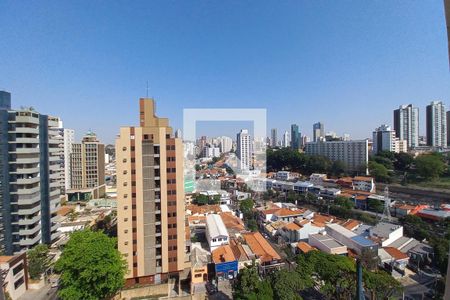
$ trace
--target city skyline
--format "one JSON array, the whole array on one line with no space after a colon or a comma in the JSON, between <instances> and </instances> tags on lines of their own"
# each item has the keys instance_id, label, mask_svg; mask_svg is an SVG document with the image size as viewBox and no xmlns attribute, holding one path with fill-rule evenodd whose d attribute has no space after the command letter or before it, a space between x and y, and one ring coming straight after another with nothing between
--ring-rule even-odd
<instances>
[{"instance_id":1,"label":"city skyline","mask_svg":"<svg viewBox=\"0 0 450 300\"><path fill-rule=\"evenodd\" d=\"M425 106L436 99L448 104L450 94L445 24L442 3L341 3L337 4L311 3L287 3L276 6L264 4L255 9L247 4L235 2L230 4L189 6L158 3L151 9L141 9L139 2L123 10L113 5L104 8L101 4L71 4L26 5L12 2L4 5L0 28L13 28L7 31L1 30L6 46L0 50L0 63L6 75L0 85L0 89L11 92L16 107L33 106L39 111L60 116L67 127L75 129L77 141L90 128L107 144L112 144L120 126L135 125L137 110L132 104L135 98L146 95L149 81L148 95L158 101L160 113L173 120L173 128L182 128L182 108L224 107L268 108L268 128L277 128L280 133L289 130L291 124L298 124L302 133L312 137L312 124L322 119L326 128L341 134L348 131L354 139L367 138L381 124L393 125L392 110L403 104L411 103L420 108L420 120L425 120ZM84 22L85 30L77 30L78 19ZM425 135L425 122L421 121L420 135ZM320 20L334 20L331 25ZM114 47L117 40L122 47ZM326 52L332 46L333 53Z\"/></svg>"}]
</instances>

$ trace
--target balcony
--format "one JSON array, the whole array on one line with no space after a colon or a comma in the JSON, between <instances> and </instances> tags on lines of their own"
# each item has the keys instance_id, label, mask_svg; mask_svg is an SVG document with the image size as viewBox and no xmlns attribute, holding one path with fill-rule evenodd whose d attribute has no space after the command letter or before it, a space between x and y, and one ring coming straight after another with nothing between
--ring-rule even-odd
<instances>
[{"instance_id":1,"label":"balcony","mask_svg":"<svg viewBox=\"0 0 450 300\"><path fill-rule=\"evenodd\" d=\"M39 128L29 127L16 127L15 130L10 130L7 132L12 133L17 133L34 134L39 134Z\"/></svg>"},{"instance_id":2,"label":"balcony","mask_svg":"<svg viewBox=\"0 0 450 300\"><path fill-rule=\"evenodd\" d=\"M39 153L39 148L35 148L37 147L33 148L16 148L15 150L11 150L8 152L12 153L23 154L28 154Z\"/></svg>"},{"instance_id":3,"label":"balcony","mask_svg":"<svg viewBox=\"0 0 450 300\"><path fill-rule=\"evenodd\" d=\"M25 196L19 196L18 199L17 204L20 205L31 205L40 202L40 194L39 192L37 193Z\"/></svg>"},{"instance_id":4,"label":"balcony","mask_svg":"<svg viewBox=\"0 0 450 300\"><path fill-rule=\"evenodd\" d=\"M19 189L16 191L12 191L11 194L24 195L28 195L33 194L39 192L40 192L40 187L38 186L31 188L23 188Z\"/></svg>"},{"instance_id":5,"label":"balcony","mask_svg":"<svg viewBox=\"0 0 450 300\"><path fill-rule=\"evenodd\" d=\"M19 229L19 235L24 236L33 235L37 232L41 230L41 225L39 224L31 228L27 229Z\"/></svg>"},{"instance_id":6,"label":"balcony","mask_svg":"<svg viewBox=\"0 0 450 300\"><path fill-rule=\"evenodd\" d=\"M14 171L12 171L9 173L16 174L35 174L40 172L40 169L37 165L36 167L26 168L20 168Z\"/></svg>"},{"instance_id":7,"label":"balcony","mask_svg":"<svg viewBox=\"0 0 450 300\"><path fill-rule=\"evenodd\" d=\"M41 234L39 234L34 237L29 238L21 239L19 243L21 245L19 246L28 247L33 246L38 243L40 242L41 238Z\"/></svg>"},{"instance_id":8,"label":"balcony","mask_svg":"<svg viewBox=\"0 0 450 300\"><path fill-rule=\"evenodd\" d=\"M39 163L40 161L39 155L35 157L31 157L33 158L27 157L25 158L17 157L14 162L14 160L11 160L11 163L22 164L28 164Z\"/></svg>"},{"instance_id":9,"label":"balcony","mask_svg":"<svg viewBox=\"0 0 450 300\"><path fill-rule=\"evenodd\" d=\"M26 116L16 116L15 121L12 122L19 123L25 123L34 124L38 125L39 123L39 119L38 117Z\"/></svg>"},{"instance_id":10,"label":"balcony","mask_svg":"<svg viewBox=\"0 0 450 300\"><path fill-rule=\"evenodd\" d=\"M23 226L28 225L35 224L41 220L41 216L39 215L37 215L30 218L20 219L18 222L19 226Z\"/></svg>"},{"instance_id":11,"label":"balcony","mask_svg":"<svg viewBox=\"0 0 450 300\"><path fill-rule=\"evenodd\" d=\"M34 177L30 178L18 178L16 181L17 184L30 184L39 183L40 181L40 177Z\"/></svg>"},{"instance_id":12,"label":"balcony","mask_svg":"<svg viewBox=\"0 0 450 300\"><path fill-rule=\"evenodd\" d=\"M19 144L19 143L24 144L39 144L39 139L36 137L17 137L14 141L10 141L10 143L14 143Z\"/></svg>"},{"instance_id":13,"label":"balcony","mask_svg":"<svg viewBox=\"0 0 450 300\"><path fill-rule=\"evenodd\" d=\"M40 205L38 205L36 206L31 208L27 208L23 209L19 207L18 212L19 215L31 215L36 213L40 211L41 208Z\"/></svg>"}]
</instances>

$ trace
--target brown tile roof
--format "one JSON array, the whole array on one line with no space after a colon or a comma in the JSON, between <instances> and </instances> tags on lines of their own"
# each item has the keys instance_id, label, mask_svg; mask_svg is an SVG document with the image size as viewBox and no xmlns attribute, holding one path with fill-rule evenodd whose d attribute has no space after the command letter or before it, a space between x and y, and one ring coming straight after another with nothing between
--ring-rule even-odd
<instances>
[{"instance_id":1,"label":"brown tile roof","mask_svg":"<svg viewBox=\"0 0 450 300\"><path fill-rule=\"evenodd\" d=\"M357 181L363 181L370 182L374 179L372 177L362 176L355 176L353 179Z\"/></svg>"},{"instance_id":2,"label":"brown tile roof","mask_svg":"<svg viewBox=\"0 0 450 300\"><path fill-rule=\"evenodd\" d=\"M231 239L230 242L230 246L235 257L237 261L245 261L249 260L249 258L246 253L244 249L240 243L233 239Z\"/></svg>"},{"instance_id":3,"label":"brown tile roof","mask_svg":"<svg viewBox=\"0 0 450 300\"><path fill-rule=\"evenodd\" d=\"M214 263L219 263L235 261L236 259L230 245L223 245L212 251L212 259Z\"/></svg>"},{"instance_id":4,"label":"brown tile roof","mask_svg":"<svg viewBox=\"0 0 450 300\"><path fill-rule=\"evenodd\" d=\"M279 217L295 216L300 214L304 211L299 209L297 210L292 210L285 208L281 208L273 214Z\"/></svg>"},{"instance_id":5,"label":"brown tile roof","mask_svg":"<svg viewBox=\"0 0 450 300\"><path fill-rule=\"evenodd\" d=\"M395 259L398 260L408 259L410 257L406 254L401 252L401 251L394 247L384 247L383 249L391 256Z\"/></svg>"},{"instance_id":6,"label":"brown tile roof","mask_svg":"<svg viewBox=\"0 0 450 300\"><path fill-rule=\"evenodd\" d=\"M71 206L61 206L59 210L58 209L57 214L61 216L65 216L69 214L74 208Z\"/></svg>"},{"instance_id":7,"label":"brown tile roof","mask_svg":"<svg viewBox=\"0 0 450 300\"><path fill-rule=\"evenodd\" d=\"M227 229L233 229L238 231L242 231L246 228L245 227L242 220L235 216L230 212L221 212L220 215L224 224Z\"/></svg>"},{"instance_id":8,"label":"brown tile roof","mask_svg":"<svg viewBox=\"0 0 450 300\"><path fill-rule=\"evenodd\" d=\"M289 223L282 228L284 228L288 230L295 231L301 229L301 225L300 227L298 224L291 222L293 223Z\"/></svg>"},{"instance_id":9,"label":"brown tile roof","mask_svg":"<svg viewBox=\"0 0 450 300\"><path fill-rule=\"evenodd\" d=\"M258 231L253 233L249 233L243 234L244 239L252 251L259 257L262 262L265 262L275 260L279 260L282 258L278 254L268 242L263 237Z\"/></svg>"},{"instance_id":10,"label":"brown tile roof","mask_svg":"<svg viewBox=\"0 0 450 300\"><path fill-rule=\"evenodd\" d=\"M264 210L261 212L265 215L268 215L273 214L279 210L281 208L272 208Z\"/></svg>"},{"instance_id":11,"label":"brown tile roof","mask_svg":"<svg viewBox=\"0 0 450 300\"><path fill-rule=\"evenodd\" d=\"M14 256L0 256L0 263L6 263L10 261L10 260L14 258Z\"/></svg>"},{"instance_id":12,"label":"brown tile roof","mask_svg":"<svg viewBox=\"0 0 450 300\"><path fill-rule=\"evenodd\" d=\"M297 244L297 248L303 253L309 253L307 252L314 250L318 250L314 247L313 247L307 243L305 242L300 242Z\"/></svg>"},{"instance_id":13,"label":"brown tile roof","mask_svg":"<svg viewBox=\"0 0 450 300\"><path fill-rule=\"evenodd\" d=\"M219 205L199 205L191 204L186 207L186 209L191 211L193 215L194 214L199 214L214 213L218 213L221 211Z\"/></svg>"},{"instance_id":14,"label":"brown tile roof","mask_svg":"<svg viewBox=\"0 0 450 300\"><path fill-rule=\"evenodd\" d=\"M349 219L349 220L342 224L342 226L349 230L353 230L361 224L362 223L358 221L353 219Z\"/></svg>"}]
</instances>

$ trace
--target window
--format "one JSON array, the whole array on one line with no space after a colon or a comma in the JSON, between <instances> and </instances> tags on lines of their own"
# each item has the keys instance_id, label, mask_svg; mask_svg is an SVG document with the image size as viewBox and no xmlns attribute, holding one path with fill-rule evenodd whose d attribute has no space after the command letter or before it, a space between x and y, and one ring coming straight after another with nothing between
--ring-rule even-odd
<instances>
[{"instance_id":1,"label":"window","mask_svg":"<svg viewBox=\"0 0 450 300\"><path fill-rule=\"evenodd\" d=\"M128 150L126 149L128 148L124 146L122 149L124 151Z\"/></svg>"},{"instance_id":2,"label":"window","mask_svg":"<svg viewBox=\"0 0 450 300\"><path fill-rule=\"evenodd\" d=\"M17 280L14 284L14 288L17 289L24 283L24 278L23 276Z\"/></svg>"},{"instance_id":3,"label":"window","mask_svg":"<svg viewBox=\"0 0 450 300\"><path fill-rule=\"evenodd\" d=\"M13 274L14 276L18 273L23 270L23 264L21 263L20 265L16 266L13 270Z\"/></svg>"}]
</instances>

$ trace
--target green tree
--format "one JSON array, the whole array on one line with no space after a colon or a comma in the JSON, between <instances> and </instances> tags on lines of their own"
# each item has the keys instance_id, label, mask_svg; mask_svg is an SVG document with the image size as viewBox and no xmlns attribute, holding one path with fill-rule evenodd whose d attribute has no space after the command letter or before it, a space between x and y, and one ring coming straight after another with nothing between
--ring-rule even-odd
<instances>
[{"instance_id":1,"label":"green tree","mask_svg":"<svg viewBox=\"0 0 450 300\"><path fill-rule=\"evenodd\" d=\"M285 269L280 270L275 272L272 276L272 286L274 293L275 299L285 300L289 300L302 299L300 295L299 296L299 291L304 289L308 286L302 281L302 277L296 272L291 272Z\"/></svg>"},{"instance_id":2,"label":"green tree","mask_svg":"<svg viewBox=\"0 0 450 300\"><path fill-rule=\"evenodd\" d=\"M339 206L348 210L351 210L353 207L354 209L354 202L350 199L346 197L340 196L338 196L334 201L335 204Z\"/></svg>"},{"instance_id":3,"label":"green tree","mask_svg":"<svg viewBox=\"0 0 450 300\"><path fill-rule=\"evenodd\" d=\"M330 171L333 176L337 176L338 177L343 175L344 173L345 175L346 165L341 161L334 161L331 166Z\"/></svg>"},{"instance_id":4,"label":"green tree","mask_svg":"<svg viewBox=\"0 0 450 300\"><path fill-rule=\"evenodd\" d=\"M380 200L376 199L369 198L367 201L367 205L369 210L379 213L382 213L384 209L384 205Z\"/></svg>"},{"instance_id":5,"label":"green tree","mask_svg":"<svg viewBox=\"0 0 450 300\"><path fill-rule=\"evenodd\" d=\"M254 201L251 199L245 199L241 201L239 206L240 210L244 215L245 216L249 216L253 214Z\"/></svg>"},{"instance_id":6,"label":"green tree","mask_svg":"<svg viewBox=\"0 0 450 300\"><path fill-rule=\"evenodd\" d=\"M422 177L429 179L436 179L445 172L446 166L441 157L436 155L431 154L419 155L415 160L415 164L418 174Z\"/></svg>"},{"instance_id":7,"label":"green tree","mask_svg":"<svg viewBox=\"0 0 450 300\"><path fill-rule=\"evenodd\" d=\"M30 278L34 280L39 280L49 266L49 259L48 255L49 251L48 246L44 244L39 244L27 252L28 263Z\"/></svg>"},{"instance_id":8,"label":"green tree","mask_svg":"<svg viewBox=\"0 0 450 300\"><path fill-rule=\"evenodd\" d=\"M89 230L85 230L72 233L69 240L64 249L60 258L56 264L55 270L61 274L60 280L61 288L58 293L59 297L64 300L81 299L87 300L102 299L113 296L124 284L124 277L127 268L121 254L116 248L116 238L110 238L101 232L97 232Z\"/></svg>"},{"instance_id":9,"label":"green tree","mask_svg":"<svg viewBox=\"0 0 450 300\"><path fill-rule=\"evenodd\" d=\"M364 270L363 273L363 280L365 288L369 290L372 295L372 299L388 299L398 293L402 290L402 286L397 280L387 273L383 271L377 271L373 272Z\"/></svg>"},{"instance_id":10,"label":"green tree","mask_svg":"<svg viewBox=\"0 0 450 300\"><path fill-rule=\"evenodd\" d=\"M209 202L209 204L219 204L220 202L221 196L219 195L214 195L213 197Z\"/></svg>"},{"instance_id":11,"label":"green tree","mask_svg":"<svg viewBox=\"0 0 450 300\"><path fill-rule=\"evenodd\" d=\"M396 153L395 156L394 166L396 170L405 171L409 170L409 169L414 161L414 157L411 154L403 152L399 152L401 153Z\"/></svg>"},{"instance_id":12,"label":"green tree","mask_svg":"<svg viewBox=\"0 0 450 300\"><path fill-rule=\"evenodd\" d=\"M383 182L389 182L390 179L388 169L382 164L378 163L374 161L370 161L368 165L370 174L378 181Z\"/></svg>"},{"instance_id":13,"label":"green tree","mask_svg":"<svg viewBox=\"0 0 450 300\"><path fill-rule=\"evenodd\" d=\"M209 203L209 197L206 195L201 194L197 194L195 197L195 198L193 202L198 205L205 205Z\"/></svg>"},{"instance_id":14,"label":"green tree","mask_svg":"<svg viewBox=\"0 0 450 300\"><path fill-rule=\"evenodd\" d=\"M269 300L273 299L273 292L272 288L270 284L267 280L261 280L258 274L257 268L254 264L241 270L238 275L236 283L234 286L233 298L240 300Z\"/></svg>"}]
</instances>

